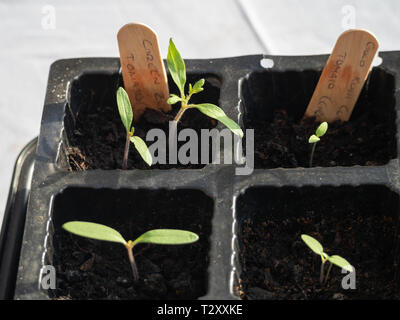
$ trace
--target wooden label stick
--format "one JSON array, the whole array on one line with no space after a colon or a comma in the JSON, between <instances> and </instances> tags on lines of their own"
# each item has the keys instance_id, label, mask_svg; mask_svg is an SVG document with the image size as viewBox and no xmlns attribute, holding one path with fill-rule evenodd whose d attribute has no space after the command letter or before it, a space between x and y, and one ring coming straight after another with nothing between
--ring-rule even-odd
<instances>
[{"instance_id":1,"label":"wooden label stick","mask_svg":"<svg viewBox=\"0 0 400 320\"><path fill-rule=\"evenodd\" d=\"M123 80L125 89L129 96L133 111L134 120L138 120L146 108L150 108L166 112L170 110L171 106L166 103L169 93L166 73L159 47L157 36L153 30L147 26L139 23L130 23L123 26L117 34L121 63Z\"/></svg>"},{"instance_id":2,"label":"wooden label stick","mask_svg":"<svg viewBox=\"0 0 400 320\"><path fill-rule=\"evenodd\" d=\"M378 42L372 34L364 30L355 29L346 31L340 35L328 60L323 70L318 83L305 113L304 117L310 117L315 116L317 121L321 122L325 121L330 122L337 120L348 121L371 68L372 63L378 49Z\"/></svg>"}]
</instances>

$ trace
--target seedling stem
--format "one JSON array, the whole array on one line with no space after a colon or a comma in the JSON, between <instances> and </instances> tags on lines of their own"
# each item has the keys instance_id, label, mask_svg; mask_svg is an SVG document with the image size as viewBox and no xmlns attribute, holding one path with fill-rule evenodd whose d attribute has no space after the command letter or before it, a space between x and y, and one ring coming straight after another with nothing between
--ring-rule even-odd
<instances>
[{"instance_id":1,"label":"seedling stem","mask_svg":"<svg viewBox=\"0 0 400 320\"><path fill-rule=\"evenodd\" d=\"M134 280L137 281L139 278L139 276L133 253L133 249L134 245L132 241L129 240L126 245L127 251L128 251L128 255L131 267Z\"/></svg>"},{"instance_id":2,"label":"seedling stem","mask_svg":"<svg viewBox=\"0 0 400 320\"><path fill-rule=\"evenodd\" d=\"M130 137L132 136L130 132L127 132L126 137L126 141L124 151L123 161L122 168L124 170L126 170L127 166L128 157L130 144Z\"/></svg>"},{"instance_id":3,"label":"seedling stem","mask_svg":"<svg viewBox=\"0 0 400 320\"><path fill-rule=\"evenodd\" d=\"M174 120L177 124L180 120L182 116L187 108L184 104L183 100L181 103L181 107L174 119Z\"/></svg>"},{"instance_id":4,"label":"seedling stem","mask_svg":"<svg viewBox=\"0 0 400 320\"><path fill-rule=\"evenodd\" d=\"M313 143L313 144L310 157L309 167L312 167L313 162L313 158L316 146L317 143Z\"/></svg>"},{"instance_id":5,"label":"seedling stem","mask_svg":"<svg viewBox=\"0 0 400 320\"><path fill-rule=\"evenodd\" d=\"M328 123L326 122L322 122L316 130L314 134L309 137L308 143L309 143L313 144L310 157L309 166L310 167L312 167L313 162L313 158L316 146L316 144L320 141L320 137L322 137L326 132L328 128Z\"/></svg>"}]
</instances>

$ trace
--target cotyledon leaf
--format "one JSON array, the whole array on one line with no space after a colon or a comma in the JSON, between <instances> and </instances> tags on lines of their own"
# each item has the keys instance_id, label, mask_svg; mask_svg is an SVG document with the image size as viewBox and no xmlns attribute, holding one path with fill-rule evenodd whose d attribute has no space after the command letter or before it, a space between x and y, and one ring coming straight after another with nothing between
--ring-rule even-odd
<instances>
[{"instance_id":1,"label":"cotyledon leaf","mask_svg":"<svg viewBox=\"0 0 400 320\"><path fill-rule=\"evenodd\" d=\"M126 241L119 232L112 228L104 225L90 222L78 221L71 221L63 224L62 228L69 232L74 234L80 236L93 239L107 241L120 243L125 245L127 243Z\"/></svg>"},{"instance_id":2,"label":"cotyledon leaf","mask_svg":"<svg viewBox=\"0 0 400 320\"><path fill-rule=\"evenodd\" d=\"M314 238L308 235L302 233L301 238L310 249L315 253L321 255L323 254L323 247L320 243L319 241L318 241Z\"/></svg>"},{"instance_id":3,"label":"cotyledon leaf","mask_svg":"<svg viewBox=\"0 0 400 320\"><path fill-rule=\"evenodd\" d=\"M130 139L130 140L134 145L136 149L139 153L145 162L150 166L152 165L152 157L150 152L147 146L143 140L140 137L136 136L132 136Z\"/></svg>"},{"instance_id":4,"label":"cotyledon leaf","mask_svg":"<svg viewBox=\"0 0 400 320\"><path fill-rule=\"evenodd\" d=\"M134 244L141 243L150 243L157 244L172 245L187 244L195 242L199 239L198 235L192 232L183 230L169 229L155 229L147 232L138 237L134 242Z\"/></svg>"},{"instance_id":5,"label":"cotyledon leaf","mask_svg":"<svg viewBox=\"0 0 400 320\"><path fill-rule=\"evenodd\" d=\"M337 255L333 255L327 258L328 261L337 266L350 272L353 272L354 269L348 261L342 257Z\"/></svg>"},{"instance_id":6,"label":"cotyledon leaf","mask_svg":"<svg viewBox=\"0 0 400 320\"><path fill-rule=\"evenodd\" d=\"M117 103L120 116L124 126L127 132L129 132L132 124L133 117L133 113L128 94L127 93L124 89L124 88L120 87L117 91Z\"/></svg>"}]
</instances>

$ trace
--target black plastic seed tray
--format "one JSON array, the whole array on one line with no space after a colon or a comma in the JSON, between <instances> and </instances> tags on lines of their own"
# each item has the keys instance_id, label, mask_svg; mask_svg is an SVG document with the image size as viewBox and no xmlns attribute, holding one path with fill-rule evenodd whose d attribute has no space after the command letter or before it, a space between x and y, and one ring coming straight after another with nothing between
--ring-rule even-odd
<instances>
[{"instance_id":1,"label":"black plastic seed tray","mask_svg":"<svg viewBox=\"0 0 400 320\"><path fill-rule=\"evenodd\" d=\"M2 277L0 284L0 299L12 299L14 294L18 265L27 208L27 204L31 186L34 163L35 152L37 143L37 137L25 146L18 156L14 169L8 198L3 219L0 237L0 273Z\"/></svg>"},{"instance_id":2,"label":"black plastic seed tray","mask_svg":"<svg viewBox=\"0 0 400 320\"><path fill-rule=\"evenodd\" d=\"M185 210L192 210L198 225L207 230L203 235L209 239L202 244L208 256L203 275L204 289L200 299L239 299L239 279L242 275L241 240L240 231L242 222L255 214L268 216L270 208L281 207L284 216L286 199L293 199L293 194L313 197L318 194L313 191L328 188L328 192L339 198L345 193L363 194L365 187L378 188L383 200L385 195L397 195L400 187L398 157L390 157L386 165L372 166L255 169L250 175L236 175L236 169L243 165L227 164L209 164L200 169L100 170L70 171L66 151L74 131L74 121L79 111L76 106L78 97L77 93L89 88L94 98L115 92L115 79L119 79L119 58L85 58L56 61L51 67L35 161L14 299L47 299L53 297L50 291L40 289L40 276L43 266L53 264L53 259L57 253L53 243L54 234L61 231L61 224L73 218L81 218L98 221L111 213L120 216L129 212L125 219L134 219L151 211L159 210L162 217L163 208L157 208L157 201L163 197L171 197L171 206L176 206L178 214L184 214ZM287 112L301 118L309 101L328 56L272 56L254 55L240 57L204 60L186 60L188 76L195 78L204 78L219 89L219 106L245 130L249 119L256 117L265 120L267 127L275 107L288 108ZM399 84L397 77L400 67L400 52L381 52L383 63L374 68L362 94L374 98L383 112L392 112L397 116L393 119L398 129L399 107ZM262 59L273 59L273 66L265 70L260 63ZM302 109L289 109L291 99L298 99ZM398 197L394 204L388 209L398 211ZM157 214L154 219L150 224L157 224ZM202 216L195 208L202 207Z\"/></svg>"}]
</instances>

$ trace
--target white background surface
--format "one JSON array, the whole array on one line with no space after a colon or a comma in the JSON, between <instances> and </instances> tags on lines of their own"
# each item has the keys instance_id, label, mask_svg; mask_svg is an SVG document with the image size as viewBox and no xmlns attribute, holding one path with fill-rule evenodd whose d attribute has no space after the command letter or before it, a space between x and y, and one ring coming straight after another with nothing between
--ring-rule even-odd
<instances>
[{"instance_id":1,"label":"white background surface","mask_svg":"<svg viewBox=\"0 0 400 320\"><path fill-rule=\"evenodd\" d=\"M61 58L118 56L116 33L121 26L129 22L141 22L150 26L158 33L162 55L166 56L169 36L173 38L184 58L211 58L263 53L293 55L329 53L340 33L349 28L365 28L375 34L380 44L380 50L400 50L400 0L361 0L357 1L327 0L211 0L194 1L176 0L78 0L58 1L0 0L0 144L2 153L0 159L0 225L6 201L13 167L16 157L25 144L38 135L49 67L52 62Z\"/></svg>"}]
</instances>

